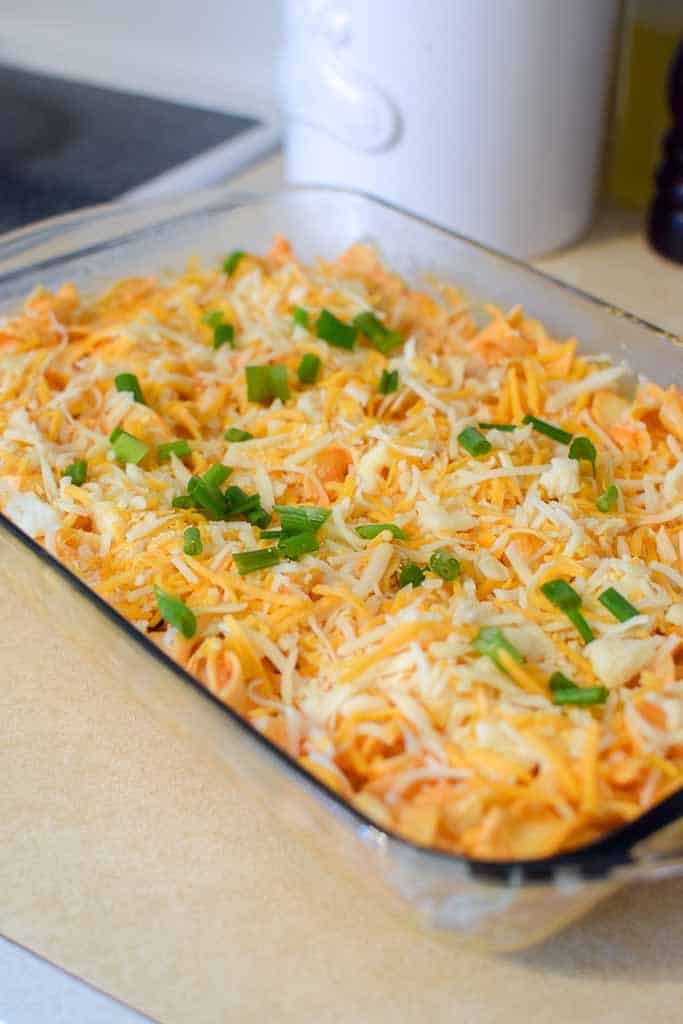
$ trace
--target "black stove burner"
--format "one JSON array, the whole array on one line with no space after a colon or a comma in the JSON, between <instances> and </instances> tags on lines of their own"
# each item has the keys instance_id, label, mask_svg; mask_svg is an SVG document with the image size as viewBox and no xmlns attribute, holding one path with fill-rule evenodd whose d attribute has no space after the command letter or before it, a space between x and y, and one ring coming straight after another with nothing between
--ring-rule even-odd
<instances>
[{"instance_id":1,"label":"black stove burner","mask_svg":"<svg viewBox=\"0 0 683 1024\"><path fill-rule=\"evenodd\" d=\"M255 126L257 122L251 119L35 73L23 69L0 65L0 233L39 219L111 199L214 147Z\"/></svg>"}]
</instances>

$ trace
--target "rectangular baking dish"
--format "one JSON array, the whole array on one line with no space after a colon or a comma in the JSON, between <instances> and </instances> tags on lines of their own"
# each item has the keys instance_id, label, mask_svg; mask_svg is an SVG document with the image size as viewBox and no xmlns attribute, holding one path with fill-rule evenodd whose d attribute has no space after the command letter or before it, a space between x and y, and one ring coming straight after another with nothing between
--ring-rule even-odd
<instances>
[{"instance_id":1,"label":"rectangular baking dish","mask_svg":"<svg viewBox=\"0 0 683 1024\"><path fill-rule=\"evenodd\" d=\"M481 862L418 846L377 827L221 703L39 546L0 514L0 573L16 598L29 601L87 658L105 659L121 681L175 728L189 729L259 790L269 805L321 847L344 871L425 925L497 951L522 948L550 934L626 882L683 874L683 790L629 825L578 851L527 862ZM124 275L181 269L190 254L214 264L226 250L239 247L264 252L277 232L287 235L303 260L335 256L354 240L365 239L381 249L389 265L413 282L429 271L458 284L473 301L492 301L507 307L520 303L557 336L577 336L585 352L607 353L665 386L674 383L683 388L683 351L675 338L514 261L380 201L354 192L320 187L291 188L268 195L247 195L215 190L152 205L114 205L95 208L19 231L0 240L0 315L13 310L33 287L73 280L86 294Z\"/></svg>"}]
</instances>

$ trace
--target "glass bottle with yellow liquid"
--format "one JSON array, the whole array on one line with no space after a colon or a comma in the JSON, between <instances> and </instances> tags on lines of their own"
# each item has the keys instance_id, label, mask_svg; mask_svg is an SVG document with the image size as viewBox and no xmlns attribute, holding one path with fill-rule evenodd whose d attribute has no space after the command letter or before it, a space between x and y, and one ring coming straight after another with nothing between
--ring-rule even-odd
<instances>
[{"instance_id":1,"label":"glass bottle with yellow liquid","mask_svg":"<svg viewBox=\"0 0 683 1024\"><path fill-rule=\"evenodd\" d=\"M683 0L627 0L625 6L620 64L618 73L613 130L607 165L607 185L609 194L619 203L638 209L645 209L653 195L655 171L661 157L661 142L669 124L670 115L667 103L667 76L675 50L683 35Z\"/></svg>"}]
</instances>

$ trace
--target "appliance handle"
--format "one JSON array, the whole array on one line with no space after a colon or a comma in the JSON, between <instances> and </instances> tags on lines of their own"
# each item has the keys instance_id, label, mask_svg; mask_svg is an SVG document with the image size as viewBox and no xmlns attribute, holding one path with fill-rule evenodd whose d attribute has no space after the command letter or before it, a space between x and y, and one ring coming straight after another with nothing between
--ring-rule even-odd
<instances>
[{"instance_id":1,"label":"appliance handle","mask_svg":"<svg viewBox=\"0 0 683 1024\"><path fill-rule=\"evenodd\" d=\"M401 118L397 106L385 92L365 74L350 66L346 54L352 31L349 13L336 4L321 4L310 1L299 5L296 20L292 25L279 69L281 101L286 115L306 121L352 147L367 152L387 150L398 140L401 127Z\"/></svg>"}]
</instances>

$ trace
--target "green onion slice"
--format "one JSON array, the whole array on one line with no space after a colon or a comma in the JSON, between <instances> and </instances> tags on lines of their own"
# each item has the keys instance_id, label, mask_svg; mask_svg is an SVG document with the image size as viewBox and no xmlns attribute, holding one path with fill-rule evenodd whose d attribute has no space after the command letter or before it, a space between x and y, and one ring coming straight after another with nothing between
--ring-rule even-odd
<instances>
[{"instance_id":1,"label":"green onion slice","mask_svg":"<svg viewBox=\"0 0 683 1024\"><path fill-rule=\"evenodd\" d=\"M603 606L620 622L624 622L640 614L637 608L636 608L614 588L610 587L601 594L598 599Z\"/></svg>"},{"instance_id":2,"label":"green onion slice","mask_svg":"<svg viewBox=\"0 0 683 1024\"><path fill-rule=\"evenodd\" d=\"M384 532L390 532L395 539L403 540L407 540L407 535L404 530L392 523L385 523L381 524L367 524L356 527L355 531L362 539L371 540Z\"/></svg>"},{"instance_id":3,"label":"green onion slice","mask_svg":"<svg viewBox=\"0 0 683 1024\"><path fill-rule=\"evenodd\" d=\"M197 527L192 526L185 529L183 537L183 550L186 555L195 556L202 553L203 547L200 532Z\"/></svg>"},{"instance_id":4,"label":"green onion slice","mask_svg":"<svg viewBox=\"0 0 683 1024\"><path fill-rule=\"evenodd\" d=\"M307 310L300 306L295 306L292 312L292 317L295 324L304 328L308 328L309 324L309 314Z\"/></svg>"},{"instance_id":5,"label":"green onion slice","mask_svg":"<svg viewBox=\"0 0 683 1024\"><path fill-rule=\"evenodd\" d=\"M478 633L474 640L472 645L475 651L490 658L502 671L506 671L500 660L499 654L503 651L507 652L519 665L526 661L523 655L505 636L503 632L499 627L486 626L480 628Z\"/></svg>"},{"instance_id":6,"label":"green onion slice","mask_svg":"<svg viewBox=\"0 0 683 1024\"><path fill-rule=\"evenodd\" d=\"M420 566L413 562L408 562L402 566L398 580L398 586L400 590L411 583L413 587L418 587L423 583L426 577L426 573Z\"/></svg>"},{"instance_id":7,"label":"green onion slice","mask_svg":"<svg viewBox=\"0 0 683 1024\"><path fill-rule=\"evenodd\" d=\"M549 684L553 704L561 705L589 706L604 703L610 693L607 688L598 686L582 688L578 686L560 672L556 672L550 677Z\"/></svg>"},{"instance_id":8,"label":"green onion slice","mask_svg":"<svg viewBox=\"0 0 683 1024\"><path fill-rule=\"evenodd\" d=\"M214 310L212 311L207 311L202 317L202 322L206 325L214 328L224 321L224 313L220 310Z\"/></svg>"},{"instance_id":9,"label":"green onion slice","mask_svg":"<svg viewBox=\"0 0 683 1024\"><path fill-rule=\"evenodd\" d=\"M458 436L458 442L471 456L478 457L484 455L492 450L492 446L488 440L473 426L467 426Z\"/></svg>"},{"instance_id":10,"label":"green onion slice","mask_svg":"<svg viewBox=\"0 0 683 1024\"><path fill-rule=\"evenodd\" d=\"M606 489L596 500L596 505L599 510L604 513L608 513L613 511L617 505L619 494L618 488L614 484L610 484Z\"/></svg>"},{"instance_id":11,"label":"green onion slice","mask_svg":"<svg viewBox=\"0 0 683 1024\"><path fill-rule=\"evenodd\" d=\"M226 504L224 496L218 486L208 481L202 477L192 476L187 484L188 494L194 505L215 519L224 519L226 512Z\"/></svg>"},{"instance_id":12,"label":"green onion slice","mask_svg":"<svg viewBox=\"0 0 683 1024\"><path fill-rule=\"evenodd\" d=\"M286 506L276 505L273 510L279 515L283 534L295 534L303 532L317 532L329 518L332 510L313 506Z\"/></svg>"},{"instance_id":13,"label":"green onion slice","mask_svg":"<svg viewBox=\"0 0 683 1024\"><path fill-rule=\"evenodd\" d=\"M213 465L203 474L203 478L206 483L215 487L219 487L228 479L232 472L231 468L219 463Z\"/></svg>"},{"instance_id":14,"label":"green onion slice","mask_svg":"<svg viewBox=\"0 0 683 1024\"><path fill-rule=\"evenodd\" d=\"M378 391L382 394L386 395L394 392L398 390L399 382L399 374L398 370L390 371L383 369L378 386Z\"/></svg>"},{"instance_id":15,"label":"green onion slice","mask_svg":"<svg viewBox=\"0 0 683 1024\"><path fill-rule=\"evenodd\" d=\"M245 370L248 400L252 402L265 403L275 398L280 398L283 402L290 397L286 366L279 364L263 365L247 366Z\"/></svg>"},{"instance_id":16,"label":"green onion slice","mask_svg":"<svg viewBox=\"0 0 683 1024\"><path fill-rule=\"evenodd\" d=\"M489 430L491 429L506 432L513 432L517 427L513 424L486 422L479 422L478 425L479 429L484 430Z\"/></svg>"},{"instance_id":17,"label":"green onion slice","mask_svg":"<svg viewBox=\"0 0 683 1024\"><path fill-rule=\"evenodd\" d=\"M523 423L527 424L531 424L536 431L560 443L567 444L571 443L573 435L559 427L549 423L529 414L524 417Z\"/></svg>"},{"instance_id":18,"label":"green onion slice","mask_svg":"<svg viewBox=\"0 0 683 1024\"><path fill-rule=\"evenodd\" d=\"M581 597L567 582L561 579L545 582L540 588L544 595L551 603L565 614L574 625L586 643L590 643L594 638L593 632L581 613Z\"/></svg>"},{"instance_id":19,"label":"green onion slice","mask_svg":"<svg viewBox=\"0 0 683 1024\"><path fill-rule=\"evenodd\" d=\"M320 546L315 534L310 531L303 531L299 533L287 534L283 533L279 539L278 546L284 557L296 560L304 554L317 551Z\"/></svg>"},{"instance_id":20,"label":"green onion slice","mask_svg":"<svg viewBox=\"0 0 683 1024\"><path fill-rule=\"evenodd\" d=\"M277 547L260 549L234 554L233 559L240 575L244 575L274 566L281 561L281 553Z\"/></svg>"},{"instance_id":21,"label":"green onion slice","mask_svg":"<svg viewBox=\"0 0 683 1024\"><path fill-rule=\"evenodd\" d=\"M154 591L158 610L164 620L171 626L178 630L185 638L190 639L195 635L197 626L196 615L178 598L165 592L155 584Z\"/></svg>"},{"instance_id":22,"label":"green onion slice","mask_svg":"<svg viewBox=\"0 0 683 1024\"><path fill-rule=\"evenodd\" d=\"M246 256L246 252L242 250L233 250L224 260L222 266L223 271L230 277L236 270L242 259Z\"/></svg>"},{"instance_id":23,"label":"green onion slice","mask_svg":"<svg viewBox=\"0 0 683 1024\"><path fill-rule=\"evenodd\" d=\"M149 451L149 446L132 435L120 428L116 428L110 438L115 455L120 462L136 464L140 462Z\"/></svg>"},{"instance_id":24,"label":"green onion slice","mask_svg":"<svg viewBox=\"0 0 683 1024\"><path fill-rule=\"evenodd\" d=\"M232 323L222 322L214 325L213 346L214 349L218 349L227 344L234 348L234 327Z\"/></svg>"},{"instance_id":25,"label":"green onion slice","mask_svg":"<svg viewBox=\"0 0 683 1024\"><path fill-rule=\"evenodd\" d=\"M377 349L385 355L389 355L394 349L401 346L404 340L398 332L389 330L370 310L357 315L353 321L353 326L365 335Z\"/></svg>"},{"instance_id":26,"label":"green onion slice","mask_svg":"<svg viewBox=\"0 0 683 1024\"><path fill-rule=\"evenodd\" d=\"M596 470L596 463L597 453L594 445L589 438L582 436L576 436L571 442L568 454L570 458L579 461L588 461L592 467L593 476L595 476Z\"/></svg>"},{"instance_id":27,"label":"green onion slice","mask_svg":"<svg viewBox=\"0 0 683 1024\"><path fill-rule=\"evenodd\" d=\"M157 448L157 455L158 461L162 462L168 460L172 454L180 458L191 455L191 448L187 440L181 439L174 441L160 444Z\"/></svg>"},{"instance_id":28,"label":"green onion slice","mask_svg":"<svg viewBox=\"0 0 683 1024\"><path fill-rule=\"evenodd\" d=\"M145 404L144 397L137 376L131 373L120 373L115 378L115 382L116 390L120 392L131 392L135 401L141 404Z\"/></svg>"},{"instance_id":29,"label":"green onion slice","mask_svg":"<svg viewBox=\"0 0 683 1024\"><path fill-rule=\"evenodd\" d=\"M232 427L224 432L224 439L232 443L238 443L247 441L253 439L254 435L247 431L234 427Z\"/></svg>"},{"instance_id":30,"label":"green onion slice","mask_svg":"<svg viewBox=\"0 0 683 1024\"><path fill-rule=\"evenodd\" d=\"M194 508L195 504L192 498L189 494L182 494L173 498L171 504L173 508L182 510Z\"/></svg>"},{"instance_id":31,"label":"green onion slice","mask_svg":"<svg viewBox=\"0 0 683 1024\"><path fill-rule=\"evenodd\" d=\"M79 459L70 464L62 471L61 476L70 478L72 485L79 487L85 483L87 478L87 460Z\"/></svg>"},{"instance_id":32,"label":"green onion slice","mask_svg":"<svg viewBox=\"0 0 683 1024\"><path fill-rule=\"evenodd\" d=\"M316 326L316 335L333 346L348 350L352 350L355 346L357 331L355 327L347 324L340 320L327 309L323 309L319 315Z\"/></svg>"},{"instance_id":33,"label":"green onion slice","mask_svg":"<svg viewBox=\"0 0 683 1024\"><path fill-rule=\"evenodd\" d=\"M249 495L236 485L227 488L223 496L226 508L225 517L229 519L244 516L252 525L262 528L267 527L270 522L271 516L263 508L258 494Z\"/></svg>"},{"instance_id":34,"label":"green onion slice","mask_svg":"<svg viewBox=\"0 0 683 1024\"><path fill-rule=\"evenodd\" d=\"M446 581L454 581L460 574L461 570L460 561L445 548L440 548L432 554L429 564L430 570Z\"/></svg>"},{"instance_id":35,"label":"green onion slice","mask_svg":"<svg viewBox=\"0 0 683 1024\"><path fill-rule=\"evenodd\" d=\"M561 672L556 670L549 679L549 688L554 693L563 690L576 688L576 684Z\"/></svg>"},{"instance_id":36,"label":"green onion slice","mask_svg":"<svg viewBox=\"0 0 683 1024\"><path fill-rule=\"evenodd\" d=\"M283 531L279 529L262 529L260 532L260 539L278 539L283 535Z\"/></svg>"},{"instance_id":37,"label":"green onion slice","mask_svg":"<svg viewBox=\"0 0 683 1024\"><path fill-rule=\"evenodd\" d=\"M301 382L309 384L315 382L318 376L321 366L321 360L316 354L308 353L303 355L297 370L298 377Z\"/></svg>"}]
</instances>

